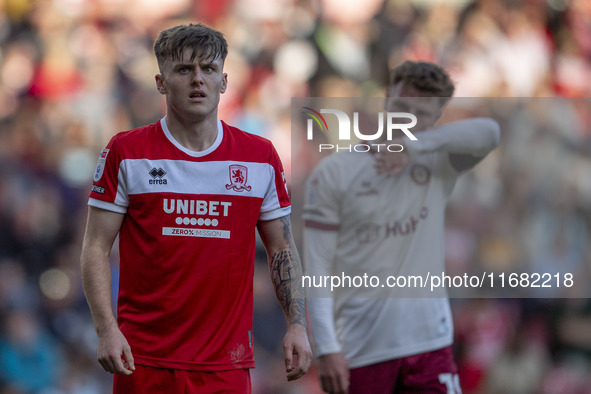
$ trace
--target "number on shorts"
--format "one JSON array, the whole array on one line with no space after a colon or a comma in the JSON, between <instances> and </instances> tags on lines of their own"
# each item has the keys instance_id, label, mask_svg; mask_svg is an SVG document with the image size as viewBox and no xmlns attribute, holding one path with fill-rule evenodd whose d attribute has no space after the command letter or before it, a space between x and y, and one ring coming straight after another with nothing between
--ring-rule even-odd
<instances>
[{"instance_id":1,"label":"number on shorts","mask_svg":"<svg viewBox=\"0 0 591 394\"><path fill-rule=\"evenodd\" d=\"M460 386L459 378L458 374L447 373L439 374L439 382L445 385L448 394L463 394Z\"/></svg>"}]
</instances>

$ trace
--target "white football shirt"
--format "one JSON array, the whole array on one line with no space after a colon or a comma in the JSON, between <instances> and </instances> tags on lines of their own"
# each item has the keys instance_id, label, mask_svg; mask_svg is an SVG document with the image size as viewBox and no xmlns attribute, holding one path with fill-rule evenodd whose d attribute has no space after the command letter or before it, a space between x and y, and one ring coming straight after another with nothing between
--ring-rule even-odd
<instances>
[{"instance_id":1,"label":"white football shirt","mask_svg":"<svg viewBox=\"0 0 591 394\"><path fill-rule=\"evenodd\" d=\"M396 176L377 175L373 154L367 153L337 153L323 160L308 179L304 212L305 228L305 274L310 275L361 276L366 275L380 278L380 285L375 288L347 286L336 289L333 293L311 291L309 295L334 296L334 310L321 312L322 299L310 299L312 328L317 355L343 351L350 369L449 346L453 340L453 322L448 298L430 298L427 290L419 290L416 294L428 297L398 298L385 285L388 276L424 276L444 272L444 222L445 206L459 174L452 166L447 152L432 152L417 156L405 170ZM338 237L333 259L327 267L318 262L318 256L325 252L321 242L314 241L322 238L322 232L335 232Z\"/></svg>"}]
</instances>

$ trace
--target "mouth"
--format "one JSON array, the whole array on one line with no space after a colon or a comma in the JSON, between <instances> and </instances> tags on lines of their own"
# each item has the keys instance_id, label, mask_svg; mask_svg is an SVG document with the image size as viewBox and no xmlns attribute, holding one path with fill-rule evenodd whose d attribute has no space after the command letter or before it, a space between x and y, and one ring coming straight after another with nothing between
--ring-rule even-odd
<instances>
[{"instance_id":1,"label":"mouth","mask_svg":"<svg viewBox=\"0 0 591 394\"><path fill-rule=\"evenodd\" d=\"M194 90L189 94L189 98L193 99L204 98L206 97L206 95L203 91L199 90Z\"/></svg>"}]
</instances>

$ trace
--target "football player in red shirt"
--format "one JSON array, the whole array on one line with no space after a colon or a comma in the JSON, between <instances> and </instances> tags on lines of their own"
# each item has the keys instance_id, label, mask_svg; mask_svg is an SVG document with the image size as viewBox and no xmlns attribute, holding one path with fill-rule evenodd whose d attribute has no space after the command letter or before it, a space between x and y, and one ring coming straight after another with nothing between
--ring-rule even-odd
<instances>
[{"instance_id":1,"label":"football player in red shirt","mask_svg":"<svg viewBox=\"0 0 591 394\"><path fill-rule=\"evenodd\" d=\"M160 72L155 78L157 90L166 97L166 116L158 122L115 135L100 155L89 200L89 210L81 257L82 281L98 336L98 361L105 370L115 374L114 393L211 392L215 391L246 393L251 391L249 368L255 367L252 349L252 294L256 227L267 251L272 282L289 324L283 342L287 379L294 381L306 373L312 358L306 331L304 295L301 286L301 264L292 238L290 222L290 204L281 163L270 141L230 126L218 119L217 112L220 96L227 88L227 74L222 71L228 46L222 34L201 24L175 27L161 32L154 46ZM110 251L119 234L120 268L117 319L111 305Z\"/></svg>"}]
</instances>

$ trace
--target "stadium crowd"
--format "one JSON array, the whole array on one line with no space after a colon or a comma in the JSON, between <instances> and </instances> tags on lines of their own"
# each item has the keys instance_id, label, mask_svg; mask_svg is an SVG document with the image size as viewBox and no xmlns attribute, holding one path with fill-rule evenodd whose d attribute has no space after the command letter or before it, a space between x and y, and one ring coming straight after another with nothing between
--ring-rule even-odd
<instances>
[{"instance_id":1,"label":"stadium crowd","mask_svg":"<svg viewBox=\"0 0 591 394\"><path fill-rule=\"evenodd\" d=\"M0 393L89 394L110 392L111 378L96 362L96 336L81 287L79 261L89 188L98 153L114 133L155 121L163 116L164 104L153 83L157 68L151 46L157 32L173 24L200 21L224 32L230 46L226 67L230 87L221 99L220 116L230 124L271 139L282 157L292 190L301 184L311 153L291 139L291 96L359 97L383 95L388 69L405 59L434 61L446 66L457 85L456 97L494 97L502 132L501 146L458 186L452 198L447 233L449 271L546 272L566 267L574 273L577 286L521 298L469 298L453 300L458 361L464 393L591 393L591 306L588 282L591 274L591 91L591 2L584 0L365 0L226 0L220 1L158 0L0 0ZM285 323L279 304L274 300L262 246L255 274L254 338L257 367L252 373L254 393L319 393L314 370L297 383L284 382L281 343Z\"/></svg>"}]
</instances>

